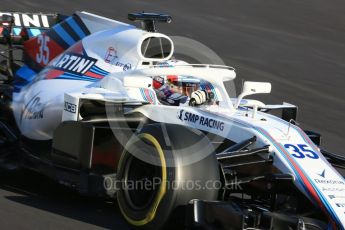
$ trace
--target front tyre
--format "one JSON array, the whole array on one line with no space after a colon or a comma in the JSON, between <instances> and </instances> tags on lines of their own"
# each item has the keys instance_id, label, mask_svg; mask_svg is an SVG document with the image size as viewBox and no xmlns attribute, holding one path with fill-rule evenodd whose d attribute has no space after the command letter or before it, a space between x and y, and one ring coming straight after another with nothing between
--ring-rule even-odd
<instances>
[{"instance_id":1,"label":"front tyre","mask_svg":"<svg viewBox=\"0 0 345 230\"><path fill-rule=\"evenodd\" d=\"M128 143L121 157L118 169L118 178L121 182L121 188L117 194L118 205L124 218L133 226L155 229L163 227L177 208L186 205L191 199L216 200L218 193L218 187L214 185L219 184L219 170L217 160L211 144L202 132L176 125L164 124L152 124L146 126L133 138ZM194 162L190 160L190 156L195 153L203 157Z\"/></svg>"}]
</instances>

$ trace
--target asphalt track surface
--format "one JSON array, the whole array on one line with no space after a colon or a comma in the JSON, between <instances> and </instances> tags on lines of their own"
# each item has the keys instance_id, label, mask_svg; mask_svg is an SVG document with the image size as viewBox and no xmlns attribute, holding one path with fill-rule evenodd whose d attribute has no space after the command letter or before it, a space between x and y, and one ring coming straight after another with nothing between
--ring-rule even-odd
<instances>
[{"instance_id":1,"label":"asphalt track surface","mask_svg":"<svg viewBox=\"0 0 345 230\"><path fill-rule=\"evenodd\" d=\"M258 97L266 103L279 103L286 101L300 106L298 121L303 128L317 131L323 134L323 146L330 151L345 154L345 75L345 2L341 0L287 0L225 0L205 1L201 0L167 1L139 0L131 1L104 0L100 1L90 0L47 0L43 1L35 0L0 0L0 11L11 10L15 11L54 12L69 14L77 10L84 10L116 19L126 21L127 12L166 12L173 16L173 23L159 27L160 31L169 35L185 36L197 40L212 49L223 59L226 64L235 67L238 75L237 86L239 86L242 80L269 81L274 85L271 95ZM116 206L110 202L82 197L66 189L43 177L28 172L16 173L2 172L0 176L0 229L129 229L119 215Z\"/></svg>"}]
</instances>

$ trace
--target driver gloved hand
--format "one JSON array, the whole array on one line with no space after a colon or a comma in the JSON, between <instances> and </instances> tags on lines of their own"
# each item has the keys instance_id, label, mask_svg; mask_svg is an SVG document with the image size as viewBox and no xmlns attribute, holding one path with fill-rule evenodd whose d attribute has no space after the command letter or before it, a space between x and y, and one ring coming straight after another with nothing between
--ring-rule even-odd
<instances>
[{"instance_id":1,"label":"driver gloved hand","mask_svg":"<svg viewBox=\"0 0 345 230\"><path fill-rule=\"evenodd\" d=\"M204 90L196 90L198 91L195 91L191 94L190 99L189 105L190 104L192 106L200 105L204 103L208 100L208 95L206 91Z\"/></svg>"}]
</instances>

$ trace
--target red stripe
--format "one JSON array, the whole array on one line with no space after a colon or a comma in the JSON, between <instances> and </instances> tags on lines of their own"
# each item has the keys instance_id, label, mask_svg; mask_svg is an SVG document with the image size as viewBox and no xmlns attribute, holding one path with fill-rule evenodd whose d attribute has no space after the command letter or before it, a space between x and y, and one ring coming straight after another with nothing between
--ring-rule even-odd
<instances>
[{"instance_id":1,"label":"red stripe","mask_svg":"<svg viewBox=\"0 0 345 230\"><path fill-rule=\"evenodd\" d=\"M297 126L294 127L297 129L297 130L304 138L315 151L319 152L318 148L315 146L315 145L305 133L304 131Z\"/></svg>"},{"instance_id":2,"label":"red stripe","mask_svg":"<svg viewBox=\"0 0 345 230\"><path fill-rule=\"evenodd\" d=\"M301 128L297 126L295 126L296 130L303 136L306 141L307 139L307 141L316 152L319 153L319 151L315 144L314 144ZM336 222L329 216L329 221L330 221L332 225L332 229L338 229ZM324 162L325 160L329 165L329 163L324 157L321 153L320 156L320 157L324 158ZM325 211L327 213L325 206L323 209L322 207L323 211ZM338 177L343 177L336 171L335 172L340 176ZM332 167L331 164L330 166Z\"/></svg>"},{"instance_id":3,"label":"red stripe","mask_svg":"<svg viewBox=\"0 0 345 230\"><path fill-rule=\"evenodd\" d=\"M283 150L284 154L288 157L290 162L292 163L295 168L299 173L300 176L302 176L302 179L304 183L307 187L309 192L313 191L312 196L314 193L314 198L320 206L323 211L328 217L328 218L332 225L333 229L338 229L337 226L337 225L330 215L327 211L326 207L324 206L316 192L313 187L300 169L294 162L291 158L289 153L286 153L285 149L282 149L280 145L275 140L266 130L253 126L247 123L242 123L242 121L234 120L236 122L242 125L252 127L258 129L270 138L274 143L278 144L278 147ZM304 182L307 181L307 184ZM307 140L309 139L308 137ZM311 186L311 190L310 188Z\"/></svg>"},{"instance_id":4,"label":"red stripe","mask_svg":"<svg viewBox=\"0 0 345 230\"><path fill-rule=\"evenodd\" d=\"M85 73L85 75L91 77L101 79L105 77L103 76L89 71Z\"/></svg>"},{"instance_id":5,"label":"red stripe","mask_svg":"<svg viewBox=\"0 0 345 230\"><path fill-rule=\"evenodd\" d=\"M54 69L50 69L52 70L49 70L46 74L45 78L48 79L54 79L63 74L65 72L63 71Z\"/></svg>"},{"instance_id":6,"label":"red stripe","mask_svg":"<svg viewBox=\"0 0 345 230\"><path fill-rule=\"evenodd\" d=\"M144 92L146 97L151 104L153 104L153 101L149 93L149 90L145 89L144 88Z\"/></svg>"},{"instance_id":7,"label":"red stripe","mask_svg":"<svg viewBox=\"0 0 345 230\"><path fill-rule=\"evenodd\" d=\"M279 147L284 153L288 158L291 163L292 163L294 167L298 172L298 173L301 177L304 183L307 187L309 191L317 202L320 204L318 205L322 205L322 203L315 190L309 181L306 177L303 172L300 168L294 161L291 157L289 153L287 153L285 149L278 144Z\"/></svg>"},{"instance_id":8,"label":"red stripe","mask_svg":"<svg viewBox=\"0 0 345 230\"><path fill-rule=\"evenodd\" d=\"M301 177L308 190L319 205L324 213L328 216L329 219L332 224L335 230L334 225L336 225L332 219L326 208L322 202L320 198L312 185L306 177L303 172L300 168L294 161L291 157L289 153L287 153L285 149L278 143L275 141L269 133L262 129L260 130L263 132L272 139L272 141L276 143L278 147L282 150L292 164L295 169L296 169L298 173Z\"/></svg>"},{"instance_id":9,"label":"red stripe","mask_svg":"<svg viewBox=\"0 0 345 230\"><path fill-rule=\"evenodd\" d=\"M286 155L290 162L297 171L298 173L301 177L308 190L317 202L320 205L324 208L322 203L317 193L309 181L306 177L303 172L300 168L291 157L289 153L278 143L274 140L270 134L265 131L266 130L261 129L262 133L263 132L272 139L272 140L283 152Z\"/></svg>"}]
</instances>

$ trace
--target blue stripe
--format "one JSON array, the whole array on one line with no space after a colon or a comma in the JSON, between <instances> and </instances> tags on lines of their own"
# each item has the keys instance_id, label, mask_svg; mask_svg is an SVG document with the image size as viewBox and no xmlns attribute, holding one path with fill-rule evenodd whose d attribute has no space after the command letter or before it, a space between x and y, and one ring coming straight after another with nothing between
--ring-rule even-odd
<instances>
[{"instance_id":1,"label":"blue stripe","mask_svg":"<svg viewBox=\"0 0 345 230\"><path fill-rule=\"evenodd\" d=\"M30 33L31 31L32 36L36 36L42 33L42 31L38 29L29 29Z\"/></svg>"},{"instance_id":2,"label":"blue stripe","mask_svg":"<svg viewBox=\"0 0 345 230\"><path fill-rule=\"evenodd\" d=\"M103 75L107 75L111 72L104 71L100 69L95 68L97 69L93 69L91 70L95 70L103 74Z\"/></svg>"},{"instance_id":3,"label":"blue stripe","mask_svg":"<svg viewBox=\"0 0 345 230\"><path fill-rule=\"evenodd\" d=\"M68 18L66 21L73 29L78 35L81 39L85 37L86 35L80 27L75 21L72 17Z\"/></svg>"},{"instance_id":4,"label":"blue stripe","mask_svg":"<svg viewBox=\"0 0 345 230\"><path fill-rule=\"evenodd\" d=\"M231 120L246 127L249 127L253 128L264 136L270 140L270 141L283 156L288 163L291 167L297 176L298 178L298 183L302 185L303 189L304 188L307 192L308 190L305 185L301 180L302 180L299 174L290 161L281 150L277 145L276 147L274 140L273 140L260 130L261 128L252 125L235 119L229 119ZM339 219L335 213L333 209L328 202L323 196L310 178L306 176L306 177L310 183L313 187L315 191L318 195L320 199L325 206L329 213L329 214L334 218L332 219L337 221L338 225L341 223ZM299 167L303 173L303 174L307 175L306 174L302 167L301 168L297 161L294 162L299 166ZM297 130L295 131L299 132L301 136L301 133Z\"/></svg>"},{"instance_id":5,"label":"blue stripe","mask_svg":"<svg viewBox=\"0 0 345 230\"><path fill-rule=\"evenodd\" d=\"M217 100L218 98L217 94L212 84L206 81L202 81L200 85L200 88L203 90L207 90L206 87L208 86L210 90L214 93L214 99Z\"/></svg>"},{"instance_id":6,"label":"blue stripe","mask_svg":"<svg viewBox=\"0 0 345 230\"><path fill-rule=\"evenodd\" d=\"M57 78L60 79L74 80L87 81L94 82L98 80L96 79L87 79L79 77L75 77L67 75L61 75Z\"/></svg>"},{"instance_id":7,"label":"blue stripe","mask_svg":"<svg viewBox=\"0 0 345 230\"><path fill-rule=\"evenodd\" d=\"M330 211L333 218L337 220L339 225L341 223L336 213L332 207L323 195L319 190L314 184L312 180L310 180L311 183L318 195L323 202L323 204L325 204L327 209ZM299 128L295 127L294 128L302 137L304 141L310 145L313 149L314 151L318 153L319 151L316 149L315 148L314 144L309 144L310 143L314 143L309 139L308 141L305 137L301 132L302 132ZM344 178L341 176L337 173L340 178ZM325 158L324 161L328 162ZM304 171L301 167L300 168ZM296 162L297 164L299 163L297 162Z\"/></svg>"},{"instance_id":8,"label":"blue stripe","mask_svg":"<svg viewBox=\"0 0 345 230\"><path fill-rule=\"evenodd\" d=\"M281 148L274 143L276 142L269 137L263 132L262 133L261 128L259 128L253 127L269 140L281 154L288 163L295 173L295 174L298 178L297 182L302 186L307 193L309 193L309 191L305 184L302 181L302 179L297 170L289 159L281 149L284 146L281 146ZM306 176L306 177L310 183L311 184L321 200L323 200L319 193L318 193L317 189L315 189L313 182ZM299 166L299 167L303 174L306 175L302 167L299 165L297 161L294 162ZM322 203L326 203L326 206L328 206L326 201ZM317 206L316 200L315 203ZM277 143L278 145L280 144L278 143Z\"/></svg>"},{"instance_id":9,"label":"blue stripe","mask_svg":"<svg viewBox=\"0 0 345 230\"><path fill-rule=\"evenodd\" d=\"M156 100L154 99L156 99L152 91L150 89L149 94L154 104L156 104Z\"/></svg>"},{"instance_id":10,"label":"blue stripe","mask_svg":"<svg viewBox=\"0 0 345 230\"><path fill-rule=\"evenodd\" d=\"M109 72L104 70L100 68L95 65L93 66L92 66L91 70L93 70L103 73L105 75L109 74Z\"/></svg>"},{"instance_id":11,"label":"blue stripe","mask_svg":"<svg viewBox=\"0 0 345 230\"><path fill-rule=\"evenodd\" d=\"M299 174L295 168L287 157L277 145L275 145L275 141L273 140L260 130L261 128L252 125L240 120L234 119L229 119L231 118L228 119L243 126L255 129L257 131L267 138L276 148L283 156L295 173L298 178L298 183L302 185L305 190L308 191L308 190L305 185L301 180L302 180ZM310 178L306 176L307 179L313 187L315 191L318 195L323 204L328 211L331 217L333 217L333 222L335 219L339 227L341 223L338 217L335 213L333 209L328 202L323 196L321 192L318 189ZM306 174L302 167L300 167L299 163L296 161L294 161L299 167L301 169L302 173L306 175ZM295 128L298 133L303 137L303 136L300 131Z\"/></svg>"},{"instance_id":12,"label":"blue stripe","mask_svg":"<svg viewBox=\"0 0 345 230\"><path fill-rule=\"evenodd\" d=\"M313 182L307 175L306 178L312 186L314 190L315 191L325 207L333 218L333 220L336 220L339 225L341 223L335 212L323 195L318 189ZM299 174L290 161L281 150L278 146L275 145L275 141L273 140L262 132L260 129L261 128L253 127L254 128L267 138L270 140L270 141L283 156L287 161L298 177L298 183L302 185L305 190L309 193L309 191L306 187L304 183L302 183L302 179ZM303 174L306 175L305 171L304 170L297 161L294 161L299 167ZM302 137L304 140L303 136L302 134Z\"/></svg>"},{"instance_id":13,"label":"blue stripe","mask_svg":"<svg viewBox=\"0 0 345 230\"><path fill-rule=\"evenodd\" d=\"M309 193L309 191L305 184L302 182L302 178L300 178L300 176L297 170L298 169L295 169L294 165L293 165L285 154L286 153L283 153L280 147L276 145L274 140L273 140L269 137L259 128L253 126L254 129L256 130L268 139L270 140L270 141L281 154L290 166L294 172L297 176L298 178L297 182L302 186L307 193ZM278 143L277 143L278 145L280 144Z\"/></svg>"},{"instance_id":14,"label":"blue stripe","mask_svg":"<svg viewBox=\"0 0 345 230\"><path fill-rule=\"evenodd\" d=\"M99 71L106 73L110 73L108 71L104 70L99 67L95 65L91 68L94 68Z\"/></svg>"},{"instance_id":15,"label":"blue stripe","mask_svg":"<svg viewBox=\"0 0 345 230\"><path fill-rule=\"evenodd\" d=\"M55 29L55 30L60 37L70 46L71 46L77 42L64 30L60 24L58 24L54 26L53 29Z\"/></svg>"},{"instance_id":16,"label":"blue stripe","mask_svg":"<svg viewBox=\"0 0 345 230\"><path fill-rule=\"evenodd\" d=\"M23 79L24 79L29 82L33 80L37 73L33 70L27 66L26 65L22 66L18 71L17 69L16 76L17 76Z\"/></svg>"},{"instance_id":17,"label":"blue stripe","mask_svg":"<svg viewBox=\"0 0 345 230\"><path fill-rule=\"evenodd\" d=\"M15 35L20 35L20 33L22 29L20 28L13 28L13 31Z\"/></svg>"},{"instance_id":18,"label":"blue stripe","mask_svg":"<svg viewBox=\"0 0 345 230\"><path fill-rule=\"evenodd\" d=\"M65 72L64 75L73 77L78 78L82 80L89 79L93 81L96 79L97 80L96 78L91 77L84 75L80 75L67 72Z\"/></svg>"},{"instance_id":19,"label":"blue stripe","mask_svg":"<svg viewBox=\"0 0 345 230\"><path fill-rule=\"evenodd\" d=\"M74 79L78 79L82 80L86 81L84 80L91 81L95 81L100 80L95 78L94 78L83 75L78 75L69 73L65 73L62 75L67 76L68 76Z\"/></svg>"},{"instance_id":20,"label":"blue stripe","mask_svg":"<svg viewBox=\"0 0 345 230\"><path fill-rule=\"evenodd\" d=\"M67 73L66 73L62 75L70 77L74 79L85 80L90 81L94 81L94 78L90 78L85 76L71 75Z\"/></svg>"},{"instance_id":21,"label":"blue stripe","mask_svg":"<svg viewBox=\"0 0 345 230\"><path fill-rule=\"evenodd\" d=\"M140 88L140 91L142 96L145 101L149 101L148 100L146 96L143 91L143 88Z\"/></svg>"},{"instance_id":22,"label":"blue stripe","mask_svg":"<svg viewBox=\"0 0 345 230\"><path fill-rule=\"evenodd\" d=\"M217 101L218 97L217 94L213 85L210 83L210 87L212 91L214 93L214 97Z\"/></svg>"},{"instance_id":23,"label":"blue stripe","mask_svg":"<svg viewBox=\"0 0 345 230\"><path fill-rule=\"evenodd\" d=\"M59 79L70 80L79 80L81 79L77 79L67 76L61 75L57 78Z\"/></svg>"},{"instance_id":24,"label":"blue stripe","mask_svg":"<svg viewBox=\"0 0 345 230\"><path fill-rule=\"evenodd\" d=\"M29 39L30 38L34 37L33 33L32 33L31 29L28 29L27 31Z\"/></svg>"},{"instance_id":25,"label":"blue stripe","mask_svg":"<svg viewBox=\"0 0 345 230\"><path fill-rule=\"evenodd\" d=\"M107 75L107 74L99 71L91 68L89 71L90 71L97 74L104 76Z\"/></svg>"},{"instance_id":26,"label":"blue stripe","mask_svg":"<svg viewBox=\"0 0 345 230\"><path fill-rule=\"evenodd\" d=\"M63 74L66 75L76 77L82 77L82 75L72 73L66 72Z\"/></svg>"},{"instance_id":27,"label":"blue stripe","mask_svg":"<svg viewBox=\"0 0 345 230\"><path fill-rule=\"evenodd\" d=\"M80 80L79 78L67 75L63 74L64 75L60 75L60 76L56 78L61 79L67 79Z\"/></svg>"}]
</instances>

